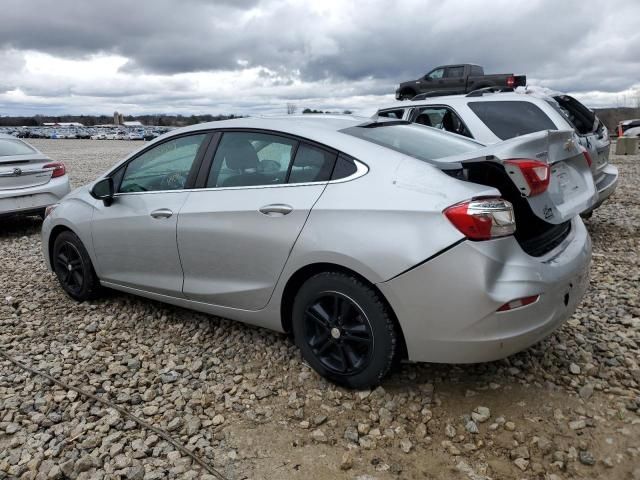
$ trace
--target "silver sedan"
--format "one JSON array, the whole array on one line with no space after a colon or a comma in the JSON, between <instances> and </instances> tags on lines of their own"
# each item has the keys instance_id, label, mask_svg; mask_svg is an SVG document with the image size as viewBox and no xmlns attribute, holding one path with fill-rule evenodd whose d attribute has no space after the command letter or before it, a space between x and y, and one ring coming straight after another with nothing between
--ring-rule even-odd
<instances>
[{"instance_id":1,"label":"silver sedan","mask_svg":"<svg viewBox=\"0 0 640 480\"><path fill-rule=\"evenodd\" d=\"M55 162L25 142L10 135L0 134L0 217L18 214L37 214L44 215L45 208L57 202L70 191L69 181L64 164L59 162Z\"/></svg>"},{"instance_id":2,"label":"silver sedan","mask_svg":"<svg viewBox=\"0 0 640 480\"><path fill-rule=\"evenodd\" d=\"M584 150L572 140L572 132L538 132L487 147L471 140L407 122L307 115L276 118L249 118L202 124L171 132L138 150L91 184L77 190L49 210L43 228L43 254L67 294L80 302L94 298L106 287L292 334L306 361L321 374L339 384L358 389L379 383L396 360L462 363L488 361L508 356L545 338L571 315L587 289L591 242L578 214L598 200Z\"/></svg>"}]
</instances>

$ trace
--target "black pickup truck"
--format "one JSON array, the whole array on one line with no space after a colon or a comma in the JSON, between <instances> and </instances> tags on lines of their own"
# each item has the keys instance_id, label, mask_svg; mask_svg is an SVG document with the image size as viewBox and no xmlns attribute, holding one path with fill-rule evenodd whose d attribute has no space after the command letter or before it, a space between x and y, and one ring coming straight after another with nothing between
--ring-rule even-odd
<instances>
[{"instance_id":1,"label":"black pickup truck","mask_svg":"<svg viewBox=\"0 0 640 480\"><path fill-rule=\"evenodd\" d=\"M401 83L396 92L396 100L409 100L420 94L425 97L468 93L472 91L490 87L497 88L513 88L526 85L526 76L522 75L517 76L512 74L499 74L485 75L483 67L471 64L459 64L440 66L435 68L419 79Z\"/></svg>"}]
</instances>

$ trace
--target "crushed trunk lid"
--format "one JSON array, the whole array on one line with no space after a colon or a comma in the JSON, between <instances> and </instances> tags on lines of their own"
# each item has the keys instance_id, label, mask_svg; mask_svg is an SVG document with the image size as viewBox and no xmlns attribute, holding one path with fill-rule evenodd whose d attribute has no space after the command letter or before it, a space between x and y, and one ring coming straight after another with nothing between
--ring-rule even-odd
<instances>
[{"instance_id":1,"label":"crushed trunk lid","mask_svg":"<svg viewBox=\"0 0 640 480\"><path fill-rule=\"evenodd\" d=\"M434 164L445 171L457 168L464 169L466 165L487 162L500 164L526 200L533 213L540 219L552 224L561 224L589 209L597 200L597 193L590 167L579 143L573 131L554 131L548 130L517 137L474 151L474 158L468 158L469 153L435 160ZM535 194L530 194L528 186L522 174L507 161L511 160L536 160L549 165L549 183L545 191Z\"/></svg>"}]
</instances>

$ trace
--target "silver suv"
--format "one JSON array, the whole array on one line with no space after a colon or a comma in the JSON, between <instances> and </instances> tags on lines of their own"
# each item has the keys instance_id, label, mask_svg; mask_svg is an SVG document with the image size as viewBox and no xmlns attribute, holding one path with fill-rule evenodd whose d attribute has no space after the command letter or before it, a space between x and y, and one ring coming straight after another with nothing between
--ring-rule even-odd
<instances>
[{"instance_id":1,"label":"silver suv","mask_svg":"<svg viewBox=\"0 0 640 480\"><path fill-rule=\"evenodd\" d=\"M428 98L417 101L397 102L391 106L378 109L377 116L406 120L441 129L474 139L485 144L492 144L529 133L546 130L574 130L578 142L586 148L598 194L598 202L581 215L588 216L614 192L618 181L618 169L609 163L610 140L607 128L596 115L573 97L545 89L527 87L514 92L495 92L479 91L464 95Z\"/></svg>"}]
</instances>

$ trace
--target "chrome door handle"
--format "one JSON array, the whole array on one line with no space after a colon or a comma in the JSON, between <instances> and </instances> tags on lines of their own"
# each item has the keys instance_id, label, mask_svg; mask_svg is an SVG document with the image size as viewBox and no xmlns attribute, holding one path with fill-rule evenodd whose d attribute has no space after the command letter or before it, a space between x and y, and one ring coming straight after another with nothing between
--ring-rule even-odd
<instances>
[{"instance_id":1,"label":"chrome door handle","mask_svg":"<svg viewBox=\"0 0 640 480\"><path fill-rule=\"evenodd\" d=\"M292 212L294 208L289 205L285 204L270 204L272 205L267 205L260 208L259 212L268 216L283 216L288 214Z\"/></svg>"},{"instance_id":2,"label":"chrome door handle","mask_svg":"<svg viewBox=\"0 0 640 480\"><path fill-rule=\"evenodd\" d=\"M168 218L172 216L173 214L172 210L166 208L163 208L152 211L150 214L150 216L156 219L163 218Z\"/></svg>"}]
</instances>

